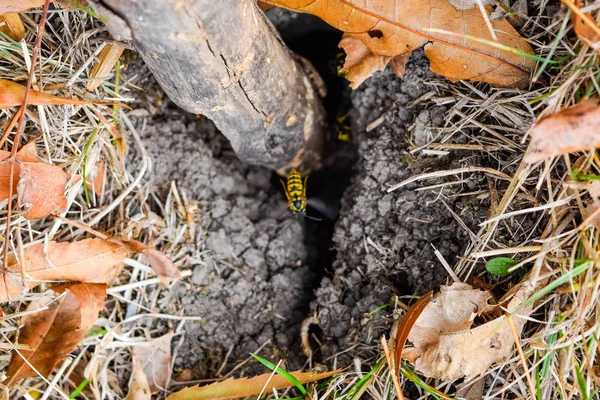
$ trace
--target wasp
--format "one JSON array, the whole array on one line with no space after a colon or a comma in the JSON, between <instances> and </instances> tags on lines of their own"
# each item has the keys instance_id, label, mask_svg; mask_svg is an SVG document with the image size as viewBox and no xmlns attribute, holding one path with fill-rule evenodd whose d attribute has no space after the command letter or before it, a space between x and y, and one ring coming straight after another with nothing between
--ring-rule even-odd
<instances>
[{"instance_id":1,"label":"wasp","mask_svg":"<svg viewBox=\"0 0 600 400\"><path fill-rule=\"evenodd\" d=\"M321 219L308 216L306 213L307 202L306 191L306 185L308 176L303 179L296 169L292 169L289 174L287 180L287 184L282 180L281 180L289 205L290 209L294 215L300 215L318 221Z\"/></svg>"},{"instance_id":2,"label":"wasp","mask_svg":"<svg viewBox=\"0 0 600 400\"><path fill-rule=\"evenodd\" d=\"M346 142L350 140L350 135L352 130L351 126L348 121L348 114L342 115L338 115L335 127L337 135L337 138L339 141Z\"/></svg>"}]
</instances>

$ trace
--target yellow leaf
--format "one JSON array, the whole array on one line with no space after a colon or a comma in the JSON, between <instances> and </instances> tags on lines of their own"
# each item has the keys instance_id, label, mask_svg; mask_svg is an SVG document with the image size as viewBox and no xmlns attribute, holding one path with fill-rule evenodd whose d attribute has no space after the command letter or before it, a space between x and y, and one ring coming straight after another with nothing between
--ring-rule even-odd
<instances>
[{"instance_id":1,"label":"yellow leaf","mask_svg":"<svg viewBox=\"0 0 600 400\"><path fill-rule=\"evenodd\" d=\"M277 390L290 387L294 385L286 379L278 374L267 373L251 378L229 379L225 381L215 383L200 387L196 386L187 388L168 396L167 400L206 400L231 399L259 395L264 388L264 393L272 393L273 388ZM337 370L323 373L301 372L299 371L290 373L302 384L312 382L331 377L341 372L341 368Z\"/></svg>"}]
</instances>

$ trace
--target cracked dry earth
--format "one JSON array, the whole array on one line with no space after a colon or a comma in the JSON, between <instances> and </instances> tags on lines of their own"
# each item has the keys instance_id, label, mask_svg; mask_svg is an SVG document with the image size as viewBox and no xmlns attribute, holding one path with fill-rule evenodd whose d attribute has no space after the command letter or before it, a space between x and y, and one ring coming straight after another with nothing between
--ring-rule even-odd
<instances>
[{"instance_id":1,"label":"cracked dry earth","mask_svg":"<svg viewBox=\"0 0 600 400\"><path fill-rule=\"evenodd\" d=\"M315 240L310 240L323 225L296 219L288 212L280 184L267 169L249 166L238 160L227 142L207 120L167 107L147 118L143 138L154 164L153 183L166 193L172 180L191 199L199 201L198 239L186 249L192 275L160 293L160 312L202 317L201 322L186 322L183 342L175 362L175 372L190 368L194 379L203 379L225 374L258 349L263 357L283 361L288 369L301 368L306 360L300 344L301 322L316 312L321 323L314 331L322 346L313 343L315 361L343 366L356 356L367 357L374 354L376 342L393 324L393 306L369 313L392 301L394 295L419 295L436 288L447 279L447 275L433 251L437 249L451 266L470 240L467 233L449 212L447 206L472 226L484 215L487 205L469 197L453 197L454 189L415 191L415 183L387 194L388 186L420 172L452 168L482 161L460 153L434 158L416 158L409 154L409 142L427 140L428 128L442 124L446 110L427 102L413 102L432 89L427 82L432 76L423 53L416 51L402 80L387 70L373 76L351 95L352 107L353 140L359 147L351 184L342 197L342 206L328 254L315 251ZM309 185L309 193L326 192L327 180L316 178ZM263 367L248 363L235 374L246 375L265 372ZM376 129L366 132L366 125L383 115L383 121ZM483 176L475 176L467 190L482 184ZM408 130L413 123L415 127L409 136ZM323 260L333 260L323 267Z\"/></svg>"}]
</instances>

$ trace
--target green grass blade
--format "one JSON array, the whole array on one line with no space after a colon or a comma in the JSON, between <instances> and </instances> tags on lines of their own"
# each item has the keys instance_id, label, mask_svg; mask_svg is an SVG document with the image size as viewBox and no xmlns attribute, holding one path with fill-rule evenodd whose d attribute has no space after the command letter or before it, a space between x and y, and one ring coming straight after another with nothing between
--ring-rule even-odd
<instances>
[{"instance_id":1,"label":"green grass blade","mask_svg":"<svg viewBox=\"0 0 600 400\"><path fill-rule=\"evenodd\" d=\"M69 399L75 399L83 390L88 384L89 382L87 378L84 378L77 388L69 395Z\"/></svg>"},{"instance_id":2,"label":"green grass blade","mask_svg":"<svg viewBox=\"0 0 600 400\"><path fill-rule=\"evenodd\" d=\"M267 368L283 377L299 389L301 393L305 396L307 395L307 392L303 385L292 375L286 371L267 360L255 354L250 353L252 357L253 357Z\"/></svg>"}]
</instances>

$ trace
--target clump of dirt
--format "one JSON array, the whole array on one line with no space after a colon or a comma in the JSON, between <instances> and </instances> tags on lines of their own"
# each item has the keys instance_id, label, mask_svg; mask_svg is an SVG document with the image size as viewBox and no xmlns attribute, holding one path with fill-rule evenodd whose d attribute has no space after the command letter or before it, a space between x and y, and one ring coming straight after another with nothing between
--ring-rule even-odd
<instances>
[{"instance_id":1,"label":"clump of dirt","mask_svg":"<svg viewBox=\"0 0 600 400\"><path fill-rule=\"evenodd\" d=\"M199 218L196 239L184 247L189 268L193 270L191 278L179 282L163 293L159 303L162 313L202 317L202 322L186 322L184 343L175 361L175 369L191 369L195 378L214 377L224 362L227 352L232 350L221 372L225 372L266 344L261 354L284 360L301 353L299 342L300 324L307 314L313 287L313 275L306 263L307 253L303 240L302 222L294 218L287 209L285 199L270 182L271 171L246 165L236 157L226 139L219 133L211 122L172 108L164 108L146 123L142 138L153 161L153 183L166 190L172 181L191 199L199 201Z\"/></svg>"},{"instance_id":2,"label":"clump of dirt","mask_svg":"<svg viewBox=\"0 0 600 400\"><path fill-rule=\"evenodd\" d=\"M389 193L388 187L409 177L426 171L447 169L466 165L457 154L432 158L414 158L409 152L409 136L406 129L417 120L413 135L425 135L427 127L443 125L445 109L426 102L411 106L412 102L434 89L426 83L433 77L423 51L415 51L408 65L405 77L401 79L388 69L370 78L352 94L353 110L353 131L359 144L359 159L351 186L344 194L340 218L336 226L333 238L337 254L330 273L322 281L311 308L319 314L322 337L321 357L326 359L344 351L338 360L345 364L355 355L366 356L367 349L387 333L392 323L393 295L419 295L436 288L448 278L447 273L434 253L436 248L450 265L454 265L457 257L469 242L468 232L463 229L448 210L452 209L459 215L468 210L467 222L473 222L488 209L476 200L453 197L454 189L415 191L417 184L411 184ZM375 129L366 133L366 126L383 115L384 121ZM473 181L469 185L478 186L478 181ZM441 183L433 179L428 184ZM478 163L472 159L467 163Z\"/></svg>"}]
</instances>

